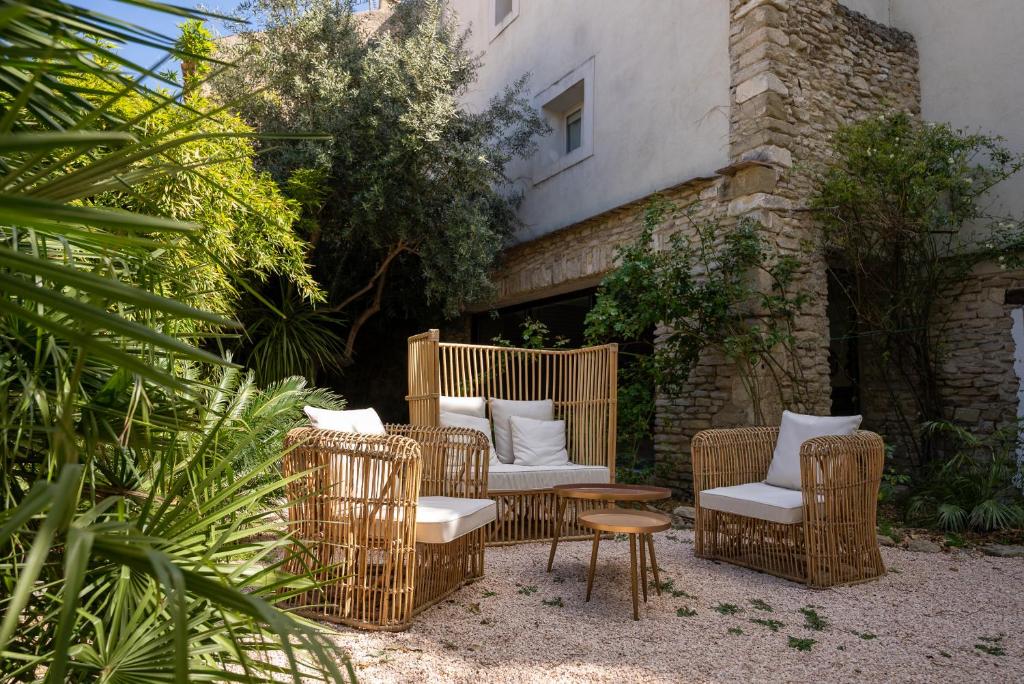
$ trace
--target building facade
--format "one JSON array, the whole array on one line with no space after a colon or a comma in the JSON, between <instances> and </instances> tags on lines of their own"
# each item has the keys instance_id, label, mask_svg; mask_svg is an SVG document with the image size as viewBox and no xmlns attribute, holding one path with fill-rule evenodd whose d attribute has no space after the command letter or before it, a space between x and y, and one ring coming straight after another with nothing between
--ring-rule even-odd
<instances>
[{"instance_id":1,"label":"building facade","mask_svg":"<svg viewBox=\"0 0 1024 684\"><path fill-rule=\"evenodd\" d=\"M810 299L797 321L798 369L806 400L797 409L828 414L843 381L837 375L832 331L840 312L830 308L825 256L806 247L818 243L816 225L806 208L832 133L843 124L893 109L1005 136L1009 147L1024 152L1024 81L1015 72L1024 57L1018 37L1024 27L1024 3L1014 0L722 0L452 0L459 21L472 31L469 48L481 56L480 78L465 104L476 108L524 73L531 74L532 98L553 129L534 156L509 169L524 199L519 213L524 226L498 272L497 320L521 321L528 311L562 306L566 316L580 316L600 279L612 268L616 247L637 237L641 209L654 192L726 225L746 215L758 220L776 254L800 253L804 267L797 280ZM956 419L983 427L1013 420L1021 409L1024 368L1024 313L1020 310L1024 275L980 267L966 294L953 304L959 334L945 350L946 390L956 397ZM753 423L755 410L737 370L726 359L706 354L682 396L659 398L654 448L659 480L683 492L690 487L689 440L698 429ZM859 404L867 427L885 432L885 411L872 400L869 375L860 380ZM1024 177L998 188L994 198L1008 212L1024 215ZM482 315L472 334L482 341L495 327L495 314ZM680 214L660 230L686 230L687 220ZM775 421L783 406L768 406L764 417Z\"/></svg>"}]
</instances>

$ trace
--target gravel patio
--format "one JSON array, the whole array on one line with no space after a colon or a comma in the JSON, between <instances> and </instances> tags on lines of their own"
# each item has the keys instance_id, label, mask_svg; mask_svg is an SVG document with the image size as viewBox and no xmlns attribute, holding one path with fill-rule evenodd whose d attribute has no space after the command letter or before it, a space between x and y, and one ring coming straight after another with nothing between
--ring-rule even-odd
<instances>
[{"instance_id":1,"label":"gravel patio","mask_svg":"<svg viewBox=\"0 0 1024 684\"><path fill-rule=\"evenodd\" d=\"M869 681L924 682L957 681L1018 682L1024 680L1024 559L992 558L974 552L918 553L896 548L881 549L890 573L879 581L818 592L775 577L693 557L693 531L673 530L655 536L664 589L660 598L652 591L638 623L631 620L627 543L620 539L602 542L592 602L584 603L589 542L562 543L552 574L545 573L548 545L533 544L488 548L486 577L419 616L410 630L400 633L364 633L341 628L333 639L350 654L362 682L446 681L482 683L552 681L622 682L737 681Z\"/></svg>"}]
</instances>

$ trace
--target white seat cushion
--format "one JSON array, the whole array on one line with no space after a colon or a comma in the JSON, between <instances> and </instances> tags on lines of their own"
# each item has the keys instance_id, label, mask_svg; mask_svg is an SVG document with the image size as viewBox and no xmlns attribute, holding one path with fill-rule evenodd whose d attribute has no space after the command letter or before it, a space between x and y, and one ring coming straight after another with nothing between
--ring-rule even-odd
<instances>
[{"instance_id":1,"label":"white seat cushion","mask_svg":"<svg viewBox=\"0 0 1024 684\"><path fill-rule=\"evenodd\" d=\"M489 499L474 499L430 496L418 498L416 518L416 542L421 543L441 544L452 541L484 526L496 519L496 503Z\"/></svg>"},{"instance_id":2,"label":"white seat cushion","mask_svg":"<svg viewBox=\"0 0 1024 684\"><path fill-rule=\"evenodd\" d=\"M492 465L489 470L488 481L488 492L507 491L524 491L548 489L556 485L575 484L605 484L610 481L608 468L603 466L578 465L570 463L566 465L548 466L530 466L507 464Z\"/></svg>"},{"instance_id":3,"label":"white seat cushion","mask_svg":"<svg viewBox=\"0 0 1024 684\"><path fill-rule=\"evenodd\" d=\"M784 524L792 524L801 522L803 518L803 500L801 491L771 485L761 482L718 488L700 491L699 502L702 508L724 512Z\"/></svg>"},{"instance_id":4,"label":"white seat cushion","mask_svg":"<svg viewBox=\"0 0 1024 684\"><path fill-rule=\"evenodd\" d=\"M797 490L801 489L800 464L800 449L803 442L816 437L852 434L859 426L862 419L860 415L835 417L813 416L783 411L779 434L765 482L770 485Z\"/></svg>"}]
</instances>

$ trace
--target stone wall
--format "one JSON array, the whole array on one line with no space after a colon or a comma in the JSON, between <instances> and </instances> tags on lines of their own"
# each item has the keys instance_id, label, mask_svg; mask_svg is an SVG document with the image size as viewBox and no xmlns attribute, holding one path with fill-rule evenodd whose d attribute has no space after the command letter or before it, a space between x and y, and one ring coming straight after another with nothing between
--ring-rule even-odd
<instances>
[{"instance_id":1,"label":"stone wall","mask_svg":"<svg viewBox=\"0 0 1024 684\"><path fill-rule=\"evenodd\" d=\"M636 239L642 229L642 211L649 198L643 198L538 239L517 245L506 251L495 277L498 298L496 306L500 307L592 287L614 266L615 249ZM722 177L717 176L694 179L660 192L666 199L682 207L701 202L711 207L716 206L721 192Z\"/></svg>"},{"instance_id":2,"label":"stone wall","mask_svg":"<svg viewBox=\"0 0 1024 684\"><path fill-rule=\"evenodd\" d=\"M730 57L731 61L730 166L662 193L679 206L698 205L700 218L717 218L725 225L746 215L760 221L776 254L797 254L806 266L798 276L799 286L812 296L797 324L798 355L790 374L799 381L805 401L788 407L825 413L830 409L829 343L825 265L817 230L806 208L814 177L829 150L829 137L841 124L895 108L918 114L917 51L911 36L876 24L831 0L731 0ZM615 248L639 234L643 199L508 251L498 276L499 307L592 286L613 266ZM737 369L718 353L707 353L691 377L688 390L677 397L659 397L656 419L655 446L658 480L687 496L692 488L689 440L699 429L749 424L756 418ZM680 214L661 230L686 230L686 219ZM769 402L764 419L777 420L783 404Z\"/></svg>"},{"instance_id":3,"label":"stone wall","mask_svg":"<svg viewBox=\"0 0 1024 684\"><path fill-rule=\"evenodd\" d=\"M1024 310L1024 271L1005 271L994 263L986 263L977 267L970 278L938 307L938 319L939 389L947 407L945 417L979 433L989 433L1016 421L1024 387L1024 328L1014 337L1014 312ZM893 401L901 401L910 420L916 423L917 417L912 394L900 382L894 388L871 370L871 350L865 347L861 351L862 365L866 370L862 377L862 408L866 423L896 444L900 444L910 427L900 423L891 406Z\"/></svg>"}]
</instances>

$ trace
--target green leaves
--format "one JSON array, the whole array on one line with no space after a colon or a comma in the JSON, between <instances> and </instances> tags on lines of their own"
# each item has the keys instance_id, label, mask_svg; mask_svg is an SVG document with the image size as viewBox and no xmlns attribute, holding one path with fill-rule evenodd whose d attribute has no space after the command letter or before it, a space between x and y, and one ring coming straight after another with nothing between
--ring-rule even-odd
<instances>
[{"instance_id":1,"label":"green leaves","mask_svg":"<svg viewBox=\"0 0 1024 684\"><path fill-rule=\"evenodd\" d=\"M799 261L795 256L773 254L761 234L762 226L747 218L730 228L699 216L699 207L681 211L658 197L644 211L645 228L638 238L617 251L617 268L601 282L595 306L586 318L587 339L594 343L616 341L623 345L623 355L637 357L622 365L620 402L634 400L620 408L623 435L638 435L649 428L654 399L653 387L670 395L682 391L702 354L711 349L723 352L739 368L757 408L765 389L760 375L765 367L770 380L789 379L801 366L791 362L796 351L792 322L806 302L806 296L793 291ZM683 219L681 228L672 232L661 227L671 219ZM790 392L799 395L802 383L792 382Z\"/></svg>"},{"instance_id":2,"label":"green leaves","mask_svg":"<svg viewBox=\"0 0 1024 684\"><path fill-rule=\"evenodd\" d=\"M141 27L57 0L14 1L0 8L0 97L7 105L0 117L0 568L0 680L22 681L44 673L47 682L107 681L337 681L354 677L344 657L330 649L318 629L274 606L313 581L317 566L300 545L293 546L280 522L282 489L290 482L276 470L285 432L297 422L304 401L340 405L339 398L306 390L302 380L288 379L263 392L212 348L237 325L225 314L228 297L205 290L245 288L244 277L284 272L309 285L302 244L290 230L295 211L268 178L252 169L251 131L231 115L142 86L110 44L128 40L169 50L173 41ZM195 18L197 13L145 0L125 2ZM311 571L294 576L284 571L288 563Z\"/></svg>"}]
</instances>

